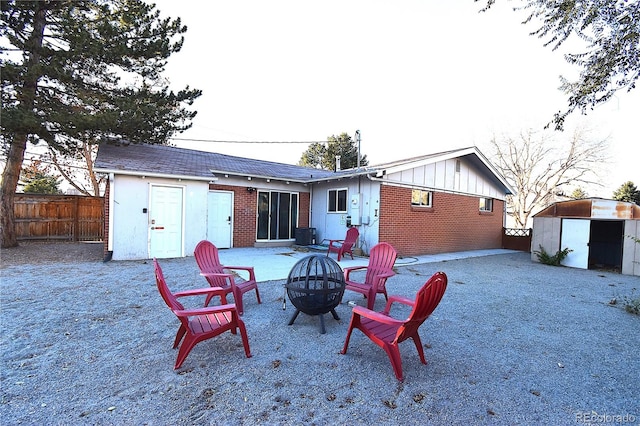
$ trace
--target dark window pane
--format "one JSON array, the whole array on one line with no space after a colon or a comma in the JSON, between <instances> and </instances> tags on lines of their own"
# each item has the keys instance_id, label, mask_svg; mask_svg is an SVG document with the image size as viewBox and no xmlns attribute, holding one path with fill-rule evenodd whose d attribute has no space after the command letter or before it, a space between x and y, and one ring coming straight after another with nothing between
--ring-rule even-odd
<instances>
[{"instance_id":1,"label":"dark window pane","mask_svg":"<svg viewBox=\"0 0 640 426\"><path fill-rule=\"evenodd\" d=\"M271 214L270 219L270 226L269 239L277 239L278 211L278 204L279 192L271 192L270 202L271 200L270 211Z\"/></svg>"},{"instance_id":2,"label":"dark window pane","mask_svg":"<svg viewBox=\"0 0 640 426\"><path fill-rule=\"evenodd\" d=\"M257 239L268 239L269 221L269 192L258 192L258 220Z\"/></svg>"},{"instance_id":3,"label":"dark window pane","mask_svg":"<svg viewBox=\"0 0 640 426\"><path fill-rule=\"evenodd\" d=\"M295 229L298 224L298 194L291 194L291 218L289 232L290 238L295 238Z\"/></svg>"},{"instance_id":4,"label":"dark window pane","mask_svg":"<svg viewBox=\"0 0 640 426\"><path fill-rule=\"evenodd\" d=\"M278 235L278 239L286 239L290 238L289 234L290 226L290 193L280 193L279 200Z\"/></svg>"},{"instance_id":5,"label":"dark window pane","mask_svg":"<svg viewBox=\"0 0 640 426\"><path fill-rule=\"evenodd\" d=\"M345 190L342 190L338 191L338 202L337 200L338 206L337 211L345 212L347 208L347 191Z\"/></svg>"},{"instance_id":6,"label":"dark window pane","mask_svg":"<svg viewBox=\"0 0 640 426\"><path fill-rule=\"evenodd\" d=\"M328 211L330 212L334 212L336 211L337 191L333 190L328 191L328 203L329 203L328 207Z\"/></svg>"}]
</instances>

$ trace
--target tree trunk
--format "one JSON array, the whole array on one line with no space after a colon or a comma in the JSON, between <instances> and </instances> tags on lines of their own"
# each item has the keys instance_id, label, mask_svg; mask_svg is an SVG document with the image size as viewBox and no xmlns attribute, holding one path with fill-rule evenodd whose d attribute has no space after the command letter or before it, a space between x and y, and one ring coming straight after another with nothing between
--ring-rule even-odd
<instances>
[{"instance_id":1,"label":"tree trunk","mask_svg":"<svg viewBox=\"0 0 640 426\"><path fill-rule=\"evenodd\" d=\"M27 134L17 134L14 138L11 144L9 153L5 167L2 176L2 183L0 191L2 198L0 208L0 212L2 228L2 248L14 247L18 245L15 227L14 199L17 186L26 148Z\"/></svg>"},{"instance_id":2,"label":"tree trunk","mask_svg":"<svg viewBox=\"0 0 640 426\"><path fill-rule=\"evenodd\" d=\"M1 232L1 239L0 244L2 248L14 247L18 246L15 225L14 199L24 158L28 137L31 132L25 125L25 129L16 133L11 143L7 160L2 176L0 191L1 198L0 202ZM40 64L44 30L46 23L46 11L51 2L37 2L34 17L33 28L30 38L27 43L30 54L26 59L25 68L26 72L23 86L17 88L17 99L19 103L18 107L24 112L26 117L32 116L33 112L38 81L41 77Z\"/></svg>"}]
</instances>

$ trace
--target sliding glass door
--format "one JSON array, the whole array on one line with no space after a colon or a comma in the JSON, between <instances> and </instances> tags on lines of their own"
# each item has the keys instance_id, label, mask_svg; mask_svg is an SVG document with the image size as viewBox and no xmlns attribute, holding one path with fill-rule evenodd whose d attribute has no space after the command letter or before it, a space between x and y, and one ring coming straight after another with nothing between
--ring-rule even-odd
<instances>
[{"instance_id":1,"label":"sliding glass door","mask_svg":"<svg viewBox=\"0 0 640 426\"><path fill-rule=\"evenodd\" d=\"M257 240L286 240L295 238L295 231L298 221L298 194L294 193L274 191L258 191L258 215Z\"/></svg>"}]
</instances>

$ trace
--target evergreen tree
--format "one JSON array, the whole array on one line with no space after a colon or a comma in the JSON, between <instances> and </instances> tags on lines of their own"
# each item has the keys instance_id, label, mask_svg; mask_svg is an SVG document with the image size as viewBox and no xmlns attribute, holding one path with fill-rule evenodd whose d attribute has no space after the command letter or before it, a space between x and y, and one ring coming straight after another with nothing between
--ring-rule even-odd
<instances>
[{"instance_id":1,"label":"evergreen tree","mask_svg":"<svg viewBox=\"0 0 640 426\"><path fill-rule=\"evenodd\" d=\"M634 203L640 205L640 192L632 181L627 181L614 191L613 196L614 200L629 202Z\"/></svg>"},{"instance_id":2,"label":"evergreen tree","mask_svg":"<svg viewBox=\"0 0 640 426\"><path fill-rule=\"evenodd\" d=\"M348 169L358 167L358 148L355 141L346 133L343 133L338 136L333 135L327 138L327 143L316 142L311 144L307 150L303 153L298 164L302 166L318 168L326 170L336 170L336 157L340 155L340 169ZM360 155L360 166L365 166L369 164L366 155Z\"/></svg>"},{"instance_id":3,"label":"evergreen tree","mask_svg":"<svg viewBox=\"0 0 640 426\"><path fill-rule=\"evenodd\" d=\"M171 54L181 49L186 28L179 20L161 19L159 11L140 0L81 0L1 1L0 38L2 92L2 149L7 158L0 189L1 247L17 246L14 223L13 203L27 143L44 143L62 155L76 156L83 143L92 143L111 138L123 138L135 143L166 143L172 134L189 128L196 113L187 109L202 92L187 87L175 93L169 89L167 81L161 75Z\"/></svg>"},{"instance_id":4,"label":"evergreen tree","mask_svg":"<svg viewBox=\"0 0 640 426\"><path fill-rule=\"evenodd\" d=\"M588 194L585 192L583 188L579 187L576 187L570 195L571 198L574 199L583 199L588 198Z\"/></svg>"},{"instance_id":5,"label":"evergreen tree","mask_svg":"<svg viewBox=\"0 0 640 426\"><path fill-rule=\"evenodd\" d=\"M22 169L21 178L24 185L23 193L54 194L59 194L62 192L59 188L60 178L52 174L49 167L44 165L41 160L32 160L29 165Z\"/></svg>"},{"instance_id":6,"label":"evergreen tree","mask_svg":"<svg viewBox=\"0 0 640 426\"><path fill-rule=\"evenodd\" d=\"M523 22L539 25L531 34L545 40L545 46L549 46L554 50L558 49L570 39L584 43L572 43L572 50L584 45L582 49L564 55L567 62L579 68L579 76L573 81L561 77L561 88L568 96L568 105L566 110L556 113L552 122L557 129L562 129L567 116L576 110L584 114L598 105L607 101L619 90L632 91L640 75L640 0L598 0L568 1L524 0L521 5L514 8L528 11L528 18ZM489 9L497 0L474 0L487 2L484 10Z\"/></svg>"}]
</instances>

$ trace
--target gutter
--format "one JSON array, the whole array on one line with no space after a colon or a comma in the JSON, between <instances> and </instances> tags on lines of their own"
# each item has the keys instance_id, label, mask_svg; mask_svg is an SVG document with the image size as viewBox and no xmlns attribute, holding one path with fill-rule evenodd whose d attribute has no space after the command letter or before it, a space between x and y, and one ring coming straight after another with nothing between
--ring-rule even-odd
<instances>
[{"instance_id":1,"label":"gutter","mask_svg":"<svg viewBox=\"0 0 640 426\"><path fill-rule=\"evenodd\" d=\"M103 169L97 168L93 171L101 173L107 173L111 175L116 173L122 175L145 177L151 177L173 179L181 179L188 180L205 181L209 182L218 180L218 178L214 176L208 177L201 176L183 175L176 175L161 173L147 172L149 173L127 171L125 170Z\"/></svg>"},{"instance_id":2,"label":"gutter","mask_svg":"<svg viewBox=\"0 0 640 426\"><path fill-rule=\"evenodd\" d=\"M433 187L423 186L412 184L408 184L404 182L393 181L388 179L384 179L367 175L368 179L374 182L378 182L382 184L387 184L393 186L411 189L424 189L431 190L437 192L448 193L453 194L470 196L477 197L482 197L483 195L468 192L458 191L447 189ZM502 201L506 201L506 196L505 199L499 199ZM500 198L492 197L498 199Z\"/></svg>"}]
</instances>

